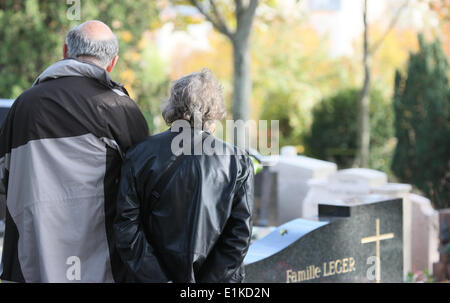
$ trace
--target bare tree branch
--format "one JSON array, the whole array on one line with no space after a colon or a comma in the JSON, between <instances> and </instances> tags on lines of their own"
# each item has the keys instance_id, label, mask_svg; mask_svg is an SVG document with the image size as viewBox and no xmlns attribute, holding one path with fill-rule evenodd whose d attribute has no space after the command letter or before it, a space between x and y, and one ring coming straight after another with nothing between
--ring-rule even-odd
<instances>
[{"instance_id":1,"label":"bare tree branch","mask_svg":"<svg viewBox=\"0 0 450 303\"><path fill-rule=\"evenodd\" d=\"M369 44L368 27L368 21L367 14L368 16L367 7L367 1L369 0L364 0L363 14L364 38L363 44L364 52L364 61L366 61L366 58L369 56L370 52Z\"/></svg>"},{"instance_id":2,"label":"bare tree branch","mask_svg":"<svg viewBox=\"0 0 450 303\"><path fill-rule=\"evenodd\" d=\"M364 27L363 38L364 36L363 45L363 56L364 78L364 83L359 96L358 103L358 153L354 163L361 167L367 167L370 150L370 117L369 113L370 99L370 84L371 80L370 67L369 38L368 32L367 9L367 4L368 0L364 0L363 7L363 23Z\"/></svg>"},{"instance_id":3,"label":"bare tree branch","mask_svg":"<svg viewBox=\"0 0 450 303\"><path fill-rule=\"evenodd\" d=\"M209 2L217 19L218 22L223 29L230 35L231 35L231 33L226 24L226 22L219 10L218 9L215 0L209 0Z\"/></svg>"},{"instance_id":4,"label":"bare tree branch","mask_svg":"<svg viewBox=\"0 0 450 303\"><path fill-rule=\"evenodd\" d=\"M252 18L255 13L256 9L258 5L259 0L250 0L250 1L249 5L245 11L246 11L246 14L248 14L252 16Z\"/></svg>"},{"instance_id":5,"label":"bare tree branch","mask_svg":"<svg viewBox=\"0 0 450 303\"><path fill-rule=\"evenodd\" d=\"M209 1L211 4L213 8L213 12L215 16L215 18L207 12L205 8L201 5L200 1L196 0L189 0L190 3L197 8L202 15L210 22L211 22L216 29L223 34L232 40L233 40L233 38L234 34L230 32L225 23L223 18L222 17L219 13L215 4L211 0Z\"/></svg>"},{"instance_id":6,"label":"bare tree branch","mask_svg":"<svg viewBox=\"0 0 450 303\"><path fill-rule=\"evenodd\" d=\"M236 16L240 16L242 14L243 10L243 5L242 0L235 0L236 12Z\"/></svg>"},{"instance_id":7,"label":"bare tree branch","mask_svg":"<svg viewBox=\"0 0 450 303\"><path fill-rule=\"evenodd\" d=\"M388 27L385 32L380 39L379 39L370 47L369 52L373 54L380 46L384 40L390 32L394 27L398 21L400 16L403 9L407 7L410 1L411 0L406 0L403 4L397 11L393 18L392 18Z\"/></svg>"},{"instance_id":8,"label":"bare tree branch","mask_svg":"<svg viewBox=\"0 0 450 303\"><path fill-rule=\"evenodd\" d=\"M246 37L249 35L254 17L256 9L258 5L259 0L250 0L250 2L247 8L241 8L243 9L241 13L241 15L237 15L237 21L238 25L236 35L242 37L242 36Z\"/></svg>"}]
</instances>

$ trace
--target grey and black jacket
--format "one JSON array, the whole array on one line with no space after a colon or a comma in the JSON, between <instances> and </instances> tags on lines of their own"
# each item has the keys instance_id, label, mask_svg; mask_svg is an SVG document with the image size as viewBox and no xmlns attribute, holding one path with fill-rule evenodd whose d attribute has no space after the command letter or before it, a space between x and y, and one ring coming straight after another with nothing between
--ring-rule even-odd
<instances>
[{"instance_id":1,"label":"grey and black jacket","mask_svg":"<svg viewBox=\"0 0 450 303\"><path fill-rule=\"evenodd\" d=\"M128 151L123 165L115 224L115 231L119 253L134 276L134 282L241 282L244 278L243 261L250 243L252 230L253 191L254 174L252 161L246 153L206 132L202 132L202 145L221 147L222 153L209 154L205 153L186 155L180 160L173 160L172 142L177 142L179 133L168 130L150 137ZM196 128L192 133L192 142L194 142L194 132L200 132Z\"/></svg>"},{"instance_id":2,"label":"grey and black jacket","mask_svg":"<svg viewBox=\"0 0 450 303\"><path fill-rule=\"evenodd\" d=\"M125 273L125 268L118 255L112 234L116 198L122 159L128 148L149 136L148 126L138 107L121 85L111 80L106 71L92 64L72 59L65 59L51 66L40 75L32 87L18 97L3 124L0 133L0 192L6 194L7 208L1 279L22 282L106 282L123 281Z\"/></svg>"}]
</instances>

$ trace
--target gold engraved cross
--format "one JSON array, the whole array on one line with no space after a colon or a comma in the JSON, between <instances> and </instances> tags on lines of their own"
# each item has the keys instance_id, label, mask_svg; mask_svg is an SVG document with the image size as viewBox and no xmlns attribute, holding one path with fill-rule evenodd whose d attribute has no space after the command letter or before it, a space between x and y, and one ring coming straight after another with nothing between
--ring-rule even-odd
<instances>
[{"instance_id":1,"label":"gold engraved cross","mask_svg":"<svg viewBox=\"0 0 450 303\"><path fill-rule=\"evenodd\" d=\"M380 220L378 217L376 220L376 235L374 236L366 237L361 239L361 243L364 244L374 242L376 242L376 282L380 284L381 278L380 257L380 241L394 238L394 233L380 234Z\"/></svg>"}]
</instances>

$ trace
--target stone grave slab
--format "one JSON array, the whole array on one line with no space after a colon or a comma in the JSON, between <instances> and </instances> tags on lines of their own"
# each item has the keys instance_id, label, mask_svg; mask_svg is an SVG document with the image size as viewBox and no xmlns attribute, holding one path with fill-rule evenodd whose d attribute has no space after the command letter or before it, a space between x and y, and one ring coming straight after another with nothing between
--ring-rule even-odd
<instances>
[{"instance_id":1,"label":"stone grave slab","mask_svg":"<svg viewBox=\"0 0 450 303\"><path fill-rule=\"evenodd\" d=\"M244 261L246 272L246 282L273 282L277 283L304 282L403 282L403 252L402 199L396 199L373 202L349 205L348 206L319 204L319 217L307 219L295 219L280 226L265 237L252 243Z\"/></svg>"}]
</instances>

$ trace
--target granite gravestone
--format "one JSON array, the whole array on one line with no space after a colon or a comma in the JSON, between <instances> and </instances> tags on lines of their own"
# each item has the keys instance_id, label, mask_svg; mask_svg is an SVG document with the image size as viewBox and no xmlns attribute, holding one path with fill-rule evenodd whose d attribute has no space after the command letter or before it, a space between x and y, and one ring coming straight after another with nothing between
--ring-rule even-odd
<instances>
[{"instance_id":1,"label":"granite gravestone","mask_svg":"<svg viewBox=\"0 0 450 303\"><path fill-rule=\"evenodd\" d=\"M413 241L420 242L420 239L411 237L414 235L412 223L412 202L408 195L412 186L408 184L388 183L387 175L383 172L365 168L352 168L348 169L340 170L336 173L329 176L327 180L311 180L308 185L312 186L303 203L304 207L303 212L304 217L314 216L318 216L318 204L332 200L331 204L344 205L351 201L361 201L371 196L378 195L386 196L392 199L403 198L403 242L404 260L403 267L405 280L409 272L414 268L418 269L420 264L411 262L412 248L416 248ZM421 242L420 245L422 248L426 249Z\"/></svg>"},{"instance_id":2,"label":"granite gravestone","mask_svg":"<svg viewBox=\"0 0 450 303\"><path fill-rule=\"evenodd\" d=\"M271 172L268 167L264 167L262 171L255 175L255 179L254 198L254 213L253 218L255 226L274 226L278 224L278 214L277 191L277 172Z\"/></svg>"},{"instance_id":3,"label":"granite gravestone","mask_svg":"<svg viewBox=\"0 0 450 303\"><path fill-rule=\"evenodd\" d=\"M402 199L396 199L348 206L330 205L319 205L319 216L311 219L295 219L282 225L262 239L256 241L251 245L244 261L246 272L246 282L388 282L403 282Z\"/></svg>"}]
</instances>

